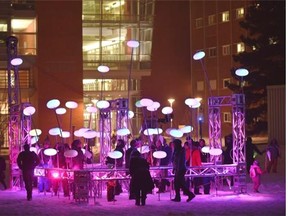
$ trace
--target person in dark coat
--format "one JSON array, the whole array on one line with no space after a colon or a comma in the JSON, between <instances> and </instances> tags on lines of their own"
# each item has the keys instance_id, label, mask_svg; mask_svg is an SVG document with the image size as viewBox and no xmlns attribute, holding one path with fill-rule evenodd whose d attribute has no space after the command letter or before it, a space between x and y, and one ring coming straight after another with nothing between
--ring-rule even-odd
<instances>
[{"instance_id":1,"label":"person in dark coat","mask_svg":"<svg viewBox=\"0 0 288 216\"><path fill-rule=\"evenodd\" d=\"M250 168L254 161L254 154L255 152L259 154L260 155L262 155L262 152L258 149L256 145L253 144L252 139L251 137L247 137L246 144L246 157L247 173L251 172L250 171Z\"/></svg>"},{"instance_id":2,"label":"person in dark coat","mask_svg":"<svg viewBox=\"0 0 288 216\"><path fill-rule=\"evenodd\" d=\"M24 151L20 152L17 158L17 162L18 166L22 171L23 179L25 184L25 188L27 193L27 200L30 201L32 200L32 193L33 185L34 171L35 167L39 165L40 161L40 160L36 153L32 151L30 151L30 146L27 144L25 144L24 147Z\"/></svg>"},{"instance_id":3,"label":"person in dark coat","mask_svg":"<svg viewBox=\"0 0 288 216\"><path fill-rule=\"evenodd\" d=\"M133 151L133 153L131 154L129 170L131 177L131 192L136 195L135 196L136 200L135 205L139 206L141 200L141 204L143 207L146 203L147 194L151 192L154 187L154 184L149 171L149 164L146 159L142 158L140 152L138 151Z\"/></svg>"},{"instance_id":4,"label":"person in dark coat","mask_svg":"<svg viewBox=\"0 0 288 216\"><path fill-rule=\"evenodd\" d=\"M175 139L174 141L173 139L174 147L174 152L172 158L173 166L174 180L175 194L175 198L171 201L179 202L181 201L180 190L181 189L182 189L184 194L189 196L188 197L187 202L191 201L195 196L195 194L189 190L186 184L185 179L185 174L187 170L186 165L185 154L185 150L183 146L182 148L182 141L179 139Z\"/></svg>"},{"instance_id":5,"label":"person in dark coat","mask_svg":"<svg viewBox=\"0 0 288 216\"><path fill-rule=\"evenodd\" d=\"M0 182L3 186L5 191L7 188L7 186L5 182L5 178L6 164L4 157L0 156Z\"/></svg>"}]
</instances>

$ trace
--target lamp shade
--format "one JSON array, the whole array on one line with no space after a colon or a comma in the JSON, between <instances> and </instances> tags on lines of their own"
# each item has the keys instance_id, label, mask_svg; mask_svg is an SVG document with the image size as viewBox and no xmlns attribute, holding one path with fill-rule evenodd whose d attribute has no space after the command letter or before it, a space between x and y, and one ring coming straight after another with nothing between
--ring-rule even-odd
<instances>
[{"instance_id":1,"label":"lamp shade","mask_svg":"<svg viewBox=\"0 0 288 216\"><path fill-rule=\"evenodd\" d=\"M193 59L196 60L200 60L205 57L205 52L201 51L198 51L200 52L196 52L193 56Z\"/></svg>"},{"instance_id":2,"label":"lamp shade","mask_svg":"<svg viewBox=\"0 0 288 216\"><path fill-rule=\"evenodd\" d=\"M87 139L91 139L96 137L97 136L97 132L93 130L88 130L84 132L82 136Z\"/></svg>"},{"instance_id":3,"label":"lamp shade","mask_svg":"<svg viewBox=\"0 0 288 216\"><path fill-rule=\"evenodd\" d=\"M164 115L169 114L171 114L173 112L173 108L171 107L167 107L169 106L162 108L162 112Z\"/></svg>"},{"instance_id":4,"label":"lamp shade","mask_svg":"<svg viewBox=\"0 0 288 216\"><path fill-rule=\"evenodd\" d=\"M62 131L63 130L58 127L55 128L51 128L49 131L49 134L53 136L55 136L61 134Z\"/></svg>"},{"instance_id":5,"label":"lamp shade","mask_svg":"<svg viewBox=\"0 0 288 216\"><path fill-rule=\"evenodd\" d=\"M124 155L119 151L112 151L114 152L110 152L109 151L108 156L113 159L118 159L122 157Z\"/></svg>"},{"instance_id":6,"label":"lamp shade","mask_svg":"<svg viewBox=\"0 0 288 216\"><path fill-rule=\"evenodd\" d=\"M36 110L33 106L29 106L25 108L24 107L23 114L26 116L30 116L34 114Z\"/></svg>"},{"instance_id":7,"label":"lamp shade","mask_svg":"<svg viewBox=\"0 0 288 216\"><path fill-rule=\"evenodd\" d=\"M66 107L70 109L74 109L78 107L78 103L73 101L67 101L65 104Z\"/></svg>"},{"instance_id":8,"label":"lamp shade","mask_svg":"<svg viewBox=\"0 0 288 216\"><path fill-rule=\"evenodd\" d=\"M86 109L87 112L90 113L96 113L97 112L97 108L93 106L88 106Z\"/></svg>"},{"instance_id":9,"label":"lamp shade","mask_svg":"<svg viewBox=\"0 0 288 216\"><path fill-rule=\"evenodd\" d=\"M156 151L154 152L153 153L153 157L158 159L162 159L166 157L167 155L168 154L164 151Z\"/></svg>"},{"instance_id":10,"label":"lamp shade","mask_svg":"<svg viewBox=\"0 0 288 216\"><path fill-rule=\"evenodd\" d=\"M40 136L42 132L40 129L32 129L31 131L30 129L29 135L34 137L35 136Z\"/></svg>"},{"instance_id":11,"label":"lamp shade","mask_svg":"<svg viewBox=\"0 0 288 216\"><path fill-rule=\"evenodd\" d=\"M59 115L62 115L66 113L66 109L64 108L58 108L54 111Z\"/></svg>"},{"instance_id":12,"label":"lamp shade","mask_svg":"<svg viewBox=\"0 0 288 216\"><path fill-rule=\"evenodd\" d=\"M188 125L186 126L185 126L181 128L180 127L180 131L182 131L184 133L189 133L193 131L193 127Z\"/></svg>"},{"instance_id":13,"label":"lamp shade","mask_svg":"<svg viewBox=\"0 0 288 216\"><path fill-rule=\"evenodd\" d=\"M213 148L209 150L209 154L213 156L218 156L222 154L222 149L217 148Z\"/></svg>"},{"instance_id":14,"label":"lamp shade","mask_svg":"<svg viewBox=\"0 0 288 216\"><path fill-rule=\"evenodd\" d=\"M10 61L11 65L16 66L18 66L22 64L23 62L23 60L21 58L17 57L15 58L14 58Z\"/></svg>"},{"instance_id":15,"label":"lamp shade","mask_svg":"<svg viewBox=\"0 0 288 216\"><path fill-rule=\"evenodd\" d=\"M131 40L127 42L127 46L131 48L135 48L139 47L139 41L133 40Z\"/></svg>"},{"instance_id":16,"label":"lamp shade","mask_svg":"<svg viewBox=\"0 0 288 216\"><path fill-rule=\"evenodd\" d=\"M47 107L47 108L51 109L55 109L56 108L60 105L60 101L57 99L51 99L53 100L49 100L46 105Z\"/></svg>"},{"instance_id":17,"label":"lamp shade","mask_svg":"<svg viewBox=\"0 0 288 216\"><path fill-rule=\"evenodd\" d=\"M248 75L249 73L249 71L248 70L243 68L240 68L236 70L235 73L237 76L243 77Z\"/></svg>"},{"instance_id":18,"label":"lamp shade","mask_svg":"<svg viewBox=\"0 0 288 216\"><path fill-rule=\"evenodd\" d=\"M118 136L125 136L130 134L130 130L126 128L121 128L123 129L118 129L116 133Z\"/></svg>"},{"instance_id":19,"label":"lamp shade","mask_svg":"<svg viewBox=\"0 0 288 216\"><path fill-rule=\"evenodd\" d=\"M97 70L101 73L106 73L110 71L108 70L110 70L108 66L103 65L99 65L101 66L98 66Z\"/></svg>"},{"instance_id":20,"label":"lamp shade","mask_svg":"<svg viewBox=\"0 0 288 216\"><path fill-rule=\"evenodd\" d=\"M76 157L78 154L78 152L76 150L72 149L70 150L68 150L64 152L64 156L70 158Z\"/></svg>"},{"instance_id":21,"label":"lamp shade","mask_svg":"<svg viewBox=\"0 0 288 216\"><path fill-rule=\"evenodd\" d=\"M44 154L47 156L53 156L57 154L57 150L52 148L48 148L44 150Z\"/></svg>"},{"instance_id":22,"label":"lamp shade","mask_svg":"<svg viewBox=\"0 0 288 216\"><path fill-rule=\"evenodd\" d=\"M140 100L140 103L143 108L143 106L146 107L151 106L153 104L153 100L146 98L144 98Z\"/></svg>"},{"instance_id":23,"label":"lamp shade","mask_svg":"<svg viewBox=\"0 0 288 216\"><path fill-rule=\"evenodd\" d=\"M110 105L111 104L107 101L105 100L101 100L96 103L97 108L101 109L105 109L109 107Z\"/></svg>"},{"instance_id":24,"label":"lamp shade","mask_svg":"<svg viewBox=\"0 0 288 216\"><path fill-rule=\"evenodd\" d=\"M181 138L183 136L183 132L180 130L176 129L172 129L170 132L170 135L176 138Z\"/></svg>"}]
</instances>

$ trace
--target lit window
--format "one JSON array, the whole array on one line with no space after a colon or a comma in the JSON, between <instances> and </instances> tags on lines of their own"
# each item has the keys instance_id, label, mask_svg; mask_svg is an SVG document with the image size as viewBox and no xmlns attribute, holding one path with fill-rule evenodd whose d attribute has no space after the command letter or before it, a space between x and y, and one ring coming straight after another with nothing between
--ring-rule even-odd
<instances>
[{"instance_id":1,"label":"lit window","mask_svg":"<svg viewBox=\"0 0 288 216\"><path fill-rule=\"evenodd\" d=\"M196 21L196 28L200 28L203 27L203 18L197 18Z\"/></svg>"},{"instance_id":2,"label":"lit window","mask_svg":"<svg viewBox=\"0 0 288 216\"><path fill-rule=\"evenodd\" d=\"M244 43L240 42L242 43L237 43L237 53L244 52L245 51L245 47Z\"/></svg>"},{"instance_id":3,"label":"lit window","mask_svg":"<svg viewBox=\"0 0 288 216\"><path fill-rule=\"evenodd\" d=\"M0 32L7 32L8 26L8 25L6 20L0 20Z\"/></svg>"},{"instance_id":4,"label":"lit window","mask_svg":"<svg viewBox=\"0 0 288 216\"><path fill-rule=\"evenodd\" d=\"M239 19L244 17L244 8L237 8L236 11L236 19Z\"/></svg>"},{"instance_id":5,"label":"lit window","mask_svg":"<svg viewBox=\"0 0 288 216\"><path fill-rule=\"evenodd\" d=\"M223 56L230 55L230 45L223 45L222 48L222 52Z\"/></svg>"},{"instance_id":6,"label":"lit window","mask_svg":"<svg viewBox=\"0 0 288 216\"><path fill-rule=\"evenodd\" d=\"M222 22L228 22L229 20L229 11L226 11L222 13Z\"/></svg>"},{"instance_id":7,"label":"lit window","mask_svg":"<svg viewBox=\"0 0 288 216\"><path fill-rule=\"evenodd\" d=\"M216 23L216 16L214 15L209 15L208 18L208 25L212 25Z\"/></svg>"},{"instance_id":8,"label":"lit window","mask_svg":"<svg viewBox=\"0 0 288 216\"><path fill-rule=\"evenodd\" d=\"M216 57L217 53L217 51L216 47L212 47L208 49L208 53L209 57Z\"/></svg>"},{"instance_id":9,"label":"lit window","mask_svg":"<svg viewBox=\"0 0 288 216\"><path fill-rule=\"evenodd\" d=\"M230 78L225 78L227 79L223 79L223 88L226 89L227 89L229 84L230 84Z\"/></svg>"},{"instance_id":10,"label":"lit window","mask_svg":"<svg viewBox=\"0 0 288 216\"><path fill-rule=\"evenodd\" d=\"M212 90L216 90L217 86L216 84L216 80L211 80L209 81L211 89Z\"/></svg>"},{"instance_id":11,"label":"lit window","mask_svg":"<svg viewBox=\"0 0 288 216\"><path fill-rule=\"evenodd\" d=\"M224 112L223 115L223 122L227 123L231 123L231 113L227 112Z\"/></svg>"},{"instance_id":12,"label":"lit window","mask_svg":"<svg viewBox=\"0 0 288 216\"><path fill-rule=\"evenodd\" d=\"M203 91L204 89L204 81L197 81L197 91Z\"/></svg>"},{"instance_id":13,"label":"lit window","mask_svg":"<svg viewBox=\"0 0 288 216\"><path fill-rule=\"evenodd\" d=\"M16 18L11 20L11 27L13 35L14 36L18 38L18 50L20 55L36 55L37 47L36 35L37 29L36 18L24 19Z\"/></svg>"}]
</instances>

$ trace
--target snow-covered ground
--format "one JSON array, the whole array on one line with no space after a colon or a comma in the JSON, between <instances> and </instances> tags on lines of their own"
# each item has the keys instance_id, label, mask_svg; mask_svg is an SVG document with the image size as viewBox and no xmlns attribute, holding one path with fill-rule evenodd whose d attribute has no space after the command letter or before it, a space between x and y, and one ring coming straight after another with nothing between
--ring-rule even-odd
<instances>
[{"instance_id":1,"label":"snow-covered ground","mask_svg":"<svg viewBox=\"0 0 288 216\"><path fill-rule=\"evenodd\" d=\"M89 203L81 202L75 202L72 198L64 197L62 192L59 196L53 196L49 193L46 194L40 193L37 190L33 191L33 201L26 201L26 192L22 190L12 190L0 191L0 215L33 215L62 216L69 215L69 216L90 215L167 215L171 216L176 215L187 215L200 216L211 215L215 216L219 215L224 216L241 216L245 215L278 216L285 215L285 203L286 197L285 176L285 172L280 172L276 174L266 174L262 176L262 184L260 188L260 193L254 193L252 187L251 181L247 177L247 193L240 194L236 194L226 186L222 186L217 190L213 187L210 195L198 195L189 203L186 202L187 197L182 195L182 201L179 203L170 201L170 194L173 198L174 194L169 192L159 194L155 193L148 195L146 206L135 206L134 200L129 200L126 191L115 197L118 200L114 202L107 202L105 190L100 198L90 198Z\"/></svg>"}]
</instances>

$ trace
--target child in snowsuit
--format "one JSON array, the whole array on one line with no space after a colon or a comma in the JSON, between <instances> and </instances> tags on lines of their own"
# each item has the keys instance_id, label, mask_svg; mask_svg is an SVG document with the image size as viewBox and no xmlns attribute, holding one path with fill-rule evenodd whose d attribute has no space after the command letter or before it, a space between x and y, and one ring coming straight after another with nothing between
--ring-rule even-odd
<instances>
[{"instance_id":1,"label":"child in snowsuit","mask_svg":"<svg viewBox=\"0 0 288 216\"><path fill-rule=\"evenodd\" d=\"M264 172L260 167L259 163L256 159L251 166L250 169L250 174L251 180L252 178L254 192L259 193L259 190L258 190L261 184L261 175L265 173Z\"/></svg>"}]
</instances>

